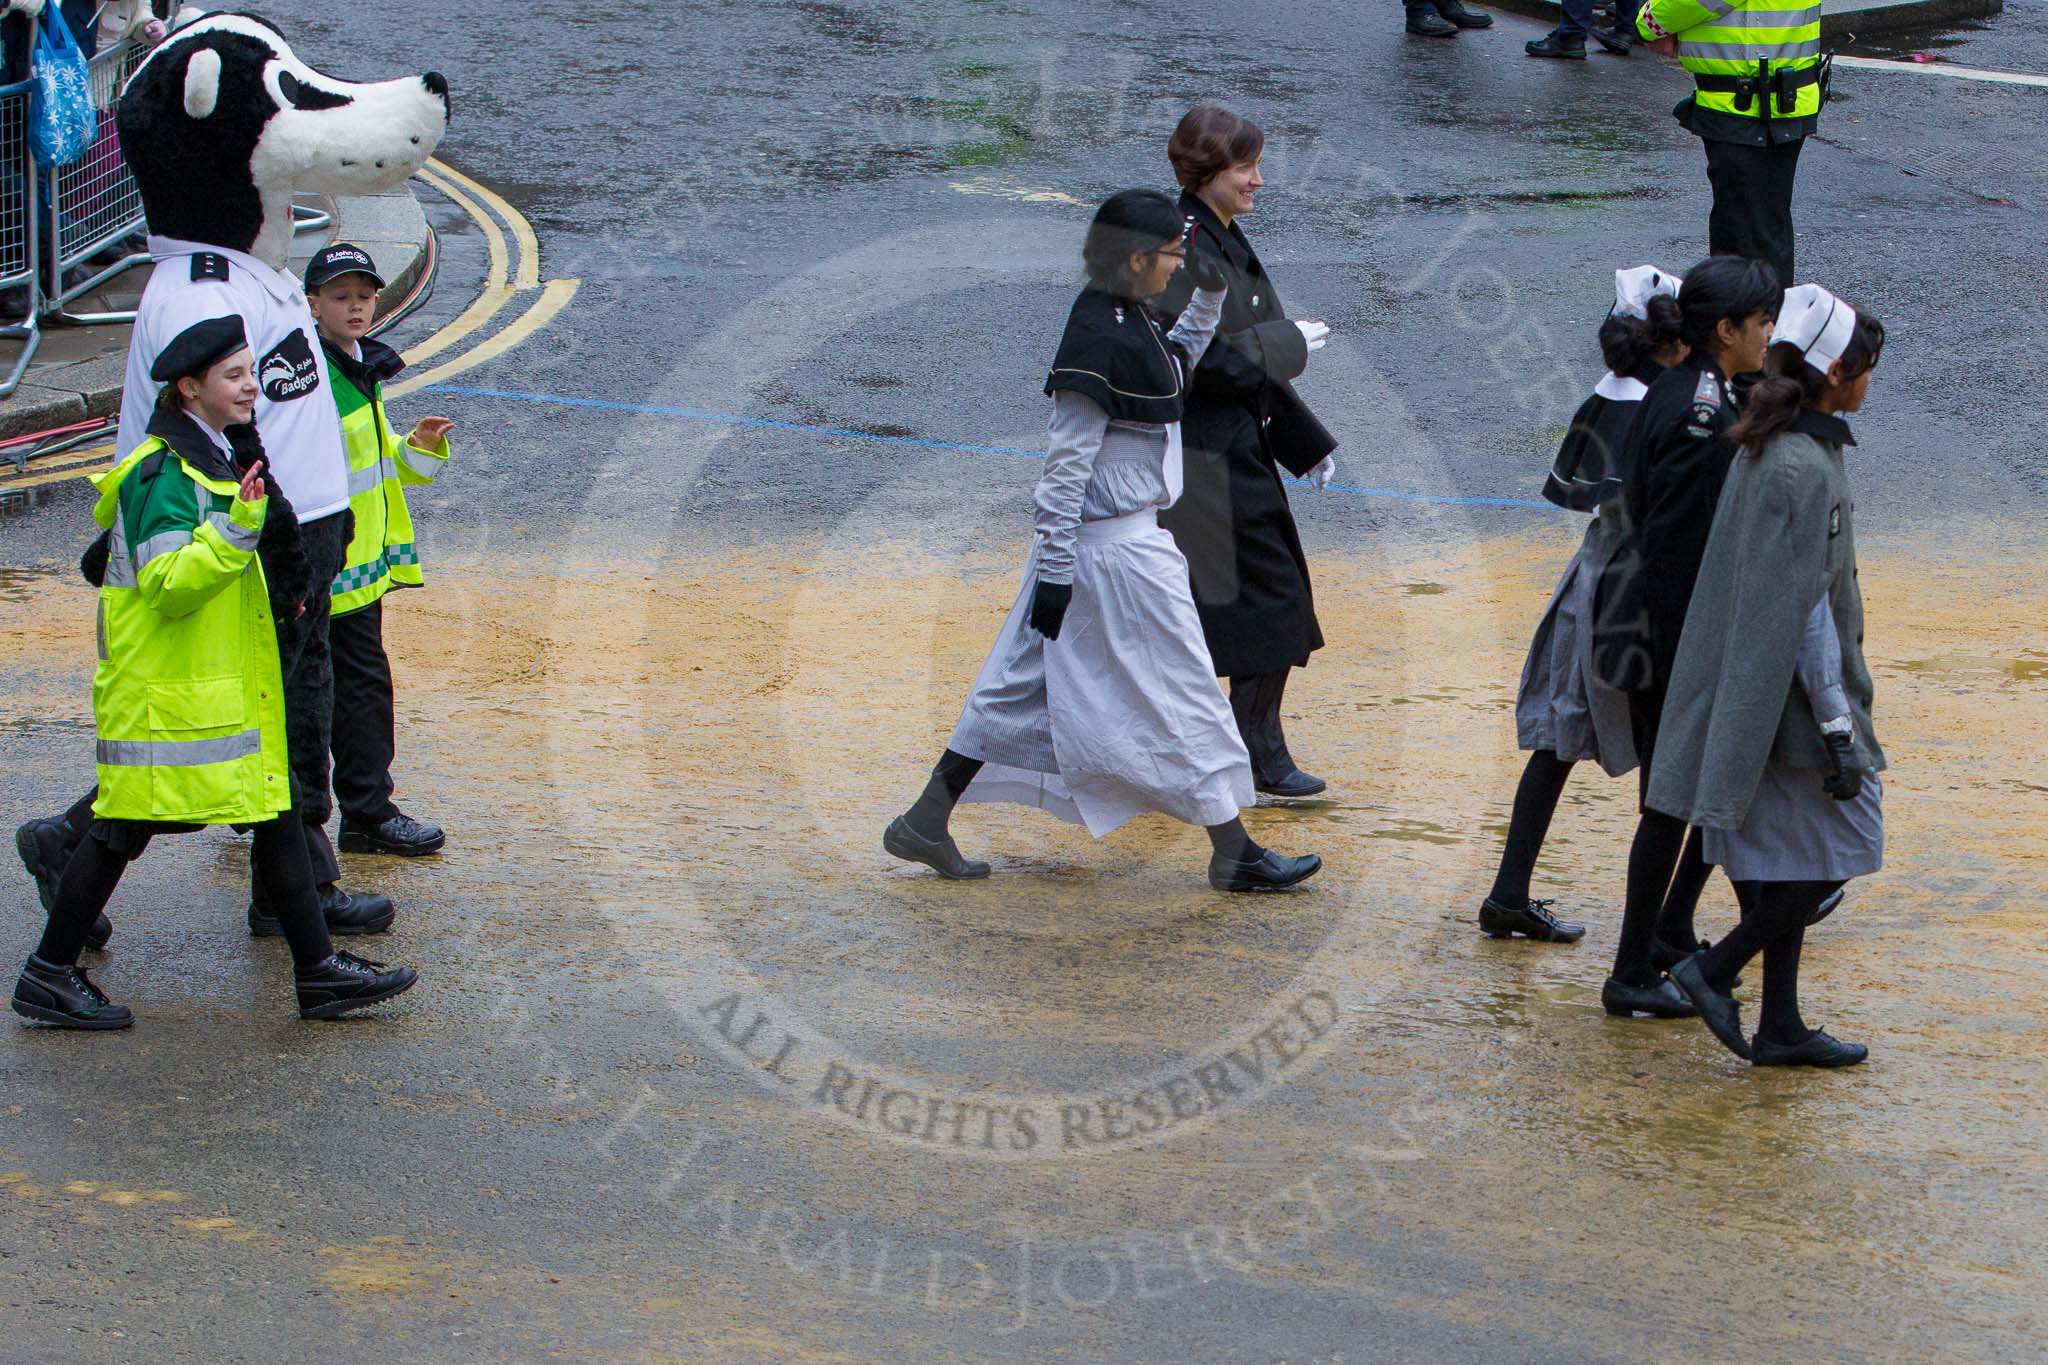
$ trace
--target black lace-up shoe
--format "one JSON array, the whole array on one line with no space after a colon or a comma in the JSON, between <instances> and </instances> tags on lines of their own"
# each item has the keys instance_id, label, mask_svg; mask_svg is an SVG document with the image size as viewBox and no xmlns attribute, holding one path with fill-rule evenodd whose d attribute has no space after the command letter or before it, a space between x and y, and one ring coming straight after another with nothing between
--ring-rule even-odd
<instances>
[{"instance_id":1,"label":"black lace-up shoe","mask_svg":"<svg viewBox=\"0 0 2048 1365\"><path fill-rule=\"evenodd\" d=\"M1618 21L1613 27L1593 26L1590 30L1591 34L1607 52L1617 56L1626 57L1630 55L1635 44L1634 35Z\"/></svg>"},{"instance_id":2,"label":"black lace-up shoe","mask_svg":"<svg viewBox=\"0 0 2048 1365\"><path fill-rule=\"evenodd\" d=\"M1706 980L1699 964L1698 954L1686 958L1672 969L1669 979L1690 999L1713 1034L1728 1050L1745 1060L1753 1060L1749 1044L1742 1031L1739 1006L1735 998L1716 989Z\"/></svg>"},{"instance_id":3,"label":"black lace-up shoe","mask_svg":"<svg viewBox=\"0 0 2048 1365\"><path fill-rule=\"evenodd\" d=\"M904 817L898 817L886 829L883 841L884 850L899 859L926 864L947 879L962 880L987 878L991 872L991 864L964 858L949 834L935 840L927 838L912 828Z\"/></svg>"},{"instance_id":4,"label":"black lace-up shoe","mask_svg":"<svg viewBox=\"0 0 2048 1365\"><path fill-rule=\"evenodd\" d=\"M1511 909L1488 897L1483 903L1478 916L1479 927L1489 936L1501 939L1520 933L1536 941L1575 943L1585 935L1585 925L1560 920L1552 914L1550 908L1555 902L1550 900L1530 900L1522 909Z\"/></svg>"},{"instance_id":5,"label":"black lace-up shoe","mask_svg":"<svg viewBox=\"0 0 2048 1365\"><path fill-rule=\"evenodd\" d=\"M1805 1066L1823 1068L1836 1068L1856 1065L1866 1060L1869 1051L1864 1045L1839 1041L1822 1030L1815 1030L1808 1038L1797 1044L1780 1044L1771 1042L1758 1035L1753 1044L1753 1065L1758 1066Z\"/></svg>"},{"instance_id":6,"label":"black lace-up shoe","mask_svg":"<svg viewBox=\"0 0 2048 1365\"><path fill-rule=\"evenodd\" d=\"M1610 1016L1629 1017L1640 1015L1669 1019L1694 1017L1698 1011L1682 992L1667 978L1662 978L1652 987L1633 986L1610 976L1603 986L1601 997L1603 1007Z\"/></svg>"},{"instance_id":7,"label":"black lace-up shoe","mask_svg":"<svg viewBox=\"0 0 2048 1365\"><path fill-rule=\"evenodd\" d=\"M390 967L339 950L312 968L297 972L295 979L301 1019L328 1020L399 995L416 984L418 974L406 966Z\"/></svg>"},{"instance_id":8,"label":"black lace-up shoe","mask_svg":"<svg viewBox=\"0 0 2048 1365\"><path fill-rule=\"evenodd\" d=\"M1585 38L1581 35L1566 35L1554 30L1541 39L1525 43L1525 52L1532 57L1561 59L1582 61L1586 59Z\"/></svg>"},{"instance_id":9,"label":"black lace-up shoe","mask_svg":"<svg viewBox=\"0 0 2048 1365\"><path fill-rule=\"evenodd\" d=\"M1691 947L1673 947L1660 938L1653 940L1651 952L1652 962L1658 971L1667 973L1681 961L1696 952L1703 952L1712 946L1710 940L1696 939ZM1738 977L1730 985L1731 992L1744 984L1742 978Z\"/></svg>"},{"instance_id":10,"label":"black lace-up shoe","mask_svg":"<svg viewBox=\"0 0 2048 1365\"><path fill-rule=\"evenodd\" d=\"M60 818L30 820L17 828L16 835L17 851L37 887L38 898L46 915L54 910L57 889L64 868L75 846L75 838L68 823ZM96 919L87 936L88 946L103 950L114 932L111 922L103 912Z\"/></svg>"},{"instance_id":11,"label":"black lace-up shoe","mask_svg":"<svg viewBox=\"0 0 2048 1365\"><path fill-rule=\"evenodd\" d=\"M1263 849L1257 858L1242 860L1213 853L1208 872L1209 883L1217 890L1229 892L1246 892L1284 889L1297 885L1321 870L1322 860L1316 855L1293 857Z\"/></svg>"},{"instance_id":12,"label":"black lace-up shoe","mask_svg":"<svg viewBox=\"0 0 2048 1365\"><path fill-rule=\"evenodd\" d=\"M344 818L339 847L344 852L389 854L410 857L431 854L445 845L445 834L439 827L415 820L401 812L375 824L358 823Z\"/></svg>"},{"instance_id":13,"label":"black lace-up shoe","mask_svg":"<svg viewBox=\"0 0 2048 1365\"><path fill-rule=\"evenodd\" d=\"M395 919L395 907L389 897L378 893L349 893L331 883L319 888L322 912L330 935L353 936L388 933ZM280 920L253 900L248 907L248 924L251 935L257 937L280 936L283 932Z\"/></svg>"},{"instance_id":14,"label":"black lace-up shoe","mask_svg":"<svg viewBox=\"0 0 2048 1365\"><path fill-rule=\"evenodd\" d=\"M112 1003L80 966L55 966L31 954L22 970L11 1002L14 1012L26 1018L58 1027L85 1030L109 1030L130 1027L135 1020L129 1009Z\"/></svg>"}]
</instances>

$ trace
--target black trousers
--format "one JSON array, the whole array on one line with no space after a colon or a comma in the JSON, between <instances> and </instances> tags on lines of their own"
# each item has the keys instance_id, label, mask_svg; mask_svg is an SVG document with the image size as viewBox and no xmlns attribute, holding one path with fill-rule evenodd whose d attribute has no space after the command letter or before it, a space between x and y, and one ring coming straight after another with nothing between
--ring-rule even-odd
<instances>
[{"instance_id":1,"label":"black trousers","mask_svg":"<svg viewBox=\"0 0 2048 1365\"><path fill-rule=\"evenodd\" d=\"M1709 139L1704 141L1712 199L1709 223L1710 253L1738 255L1770 262L1787 288L1796 281L1792 207L1795 175L1803 138L1767 146L1753 146Z\"/></svg>"},{"instance_id":2,"label":"black trousers","mask_svg":"<svg viewBox=\"0 0 2048 1365\"><path fill-rule=\"evenodd\" d=\"M333 810L328 788L328 761L334 701L334 676L330 647L331 597L328 589L346 559L348 514L338 513L302 525L301 534L313 582L317 585L302 615L279 631L280 660L284 683L287 748L299 818L304 827L304 840L315 883L325 886L340 880L340 864L324 827ZM253 897L258 905L271 905L259 871L252 878Z\"/></svg>"},{"instance_id":3,"label":"black trousers","mask_svg":"<svg viewBox=\"0 0 2048 1365\"><path fill-rule=\"evenodd\" d=\"M1262 783L1278 781L1294 773L1296 765L1290 754L1282 728L1280 712L1290 669L1283 669L1275 673L1230 677L1229 699L1240 735L1248 750L1255 779Z\"/></svg>"},{"instance_id":4,"label":"black trousers","mask_svg":"<svg viewBox=\"0 0 2048 1365\"><path fill-rule=\"evenodd\" d=\"M331 618L330 633L334 696L331 733L333 791L345 821L375 825L398 813L390 771L395 755L395 709L393 676L382 638L382 598L365 607Z\"/></svg>"}]
</instances>

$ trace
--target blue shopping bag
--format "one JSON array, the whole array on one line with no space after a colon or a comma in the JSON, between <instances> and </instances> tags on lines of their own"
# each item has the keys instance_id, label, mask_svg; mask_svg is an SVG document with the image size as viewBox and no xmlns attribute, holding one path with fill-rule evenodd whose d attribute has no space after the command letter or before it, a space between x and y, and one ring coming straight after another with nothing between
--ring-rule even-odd
<instances>
[{"instance_id":1,"label":"blue shopping bag","mask_svg":"<svg viewBox=\"0 0 2048 1365\"><path fill-rule=\"evenodd\" d=\"M97 113L91 93L87 61L62 17L52 8L39 28L31 63L32 89L27 133L29 145L37 163L45 167L66 165L81 158L93 145L97 131Z\"/></svg>"}]
</instances>

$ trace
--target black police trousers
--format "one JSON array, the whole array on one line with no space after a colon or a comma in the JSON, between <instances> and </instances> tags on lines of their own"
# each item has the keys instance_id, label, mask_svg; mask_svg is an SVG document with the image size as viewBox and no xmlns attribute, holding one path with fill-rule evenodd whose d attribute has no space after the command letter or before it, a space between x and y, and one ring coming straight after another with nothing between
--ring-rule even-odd
<instances>
[{"instance_id":1,"label":"black police trousers","mask_svg":"<svg viewBox=\"0 0 2048 1365\"><path fill-rule=\"evenodd\" d=\"M1795 173L1803 138L1762 146L1706 139L1704 143L1712 195L1709 229L1710 254L1731 254L1770 262L1787 288L1796 282L1792 206Z\"/></svg>"},{"instance_id":2,"label":"black police trousers","mask_svg":"<svg viewBox=\"0 0 2048 1365\"><path fill-rule=\"evenodd\" d=\"M323 886L340 880L340 863L324 828L333 808L328 791L328 760L334 704L334 676L330 645L330 588L346 557L348 514L342 511L300 526L311 579L317 585L302 615L279 629L280 661L283 678L287 746L299 818L305 828L305 841L315 883ZM260 907L270 904L260 874L252 879L253 897Z\"/></svg>"}]
</instances>

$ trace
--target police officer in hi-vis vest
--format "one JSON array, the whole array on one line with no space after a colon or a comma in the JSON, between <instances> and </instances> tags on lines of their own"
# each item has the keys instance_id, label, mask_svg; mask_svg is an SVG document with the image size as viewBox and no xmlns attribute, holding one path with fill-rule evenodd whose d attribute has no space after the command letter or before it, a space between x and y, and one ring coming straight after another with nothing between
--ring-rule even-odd
<instances>
[{"instance_id":1,"label":"police officer in hi-vis vest","mask_svg":"<svg viewBox=\"0 0 2048 1365\"><path fill-rule=\"evenodd\" d=\"M1652 49L1677 58L1694 79L1696 92L1673 111L1682 124L1704 140L1713 199L1709 223L1710 253L1738 255L1770 262L1783 282L1795 279L1792 205L1795 170L1804 139L1814 131L1826 93L1829 61L1820 54L1820 0L1648 0L1638 12L1637 29Z\"/></svg>"}]
</instances>

